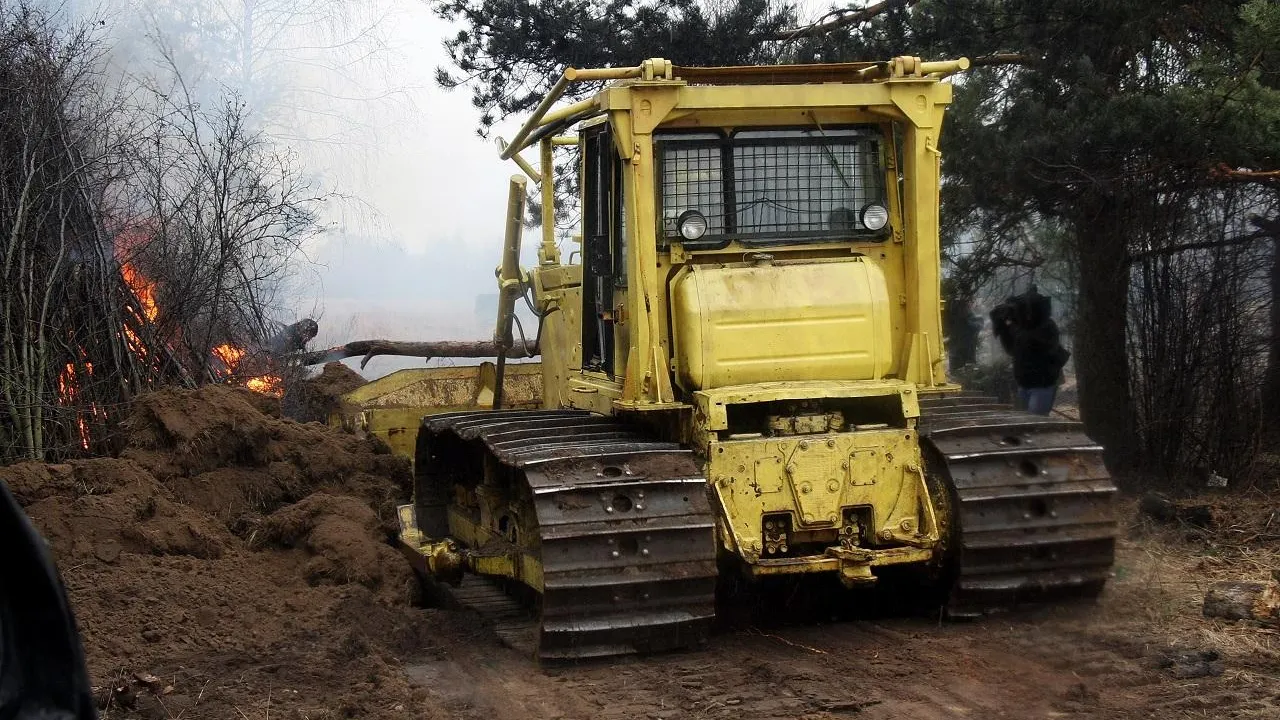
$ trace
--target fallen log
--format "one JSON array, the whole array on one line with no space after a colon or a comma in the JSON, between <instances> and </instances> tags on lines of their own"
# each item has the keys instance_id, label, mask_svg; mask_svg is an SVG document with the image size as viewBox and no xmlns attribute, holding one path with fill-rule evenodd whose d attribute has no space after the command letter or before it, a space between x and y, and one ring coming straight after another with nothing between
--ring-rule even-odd
<instances>
[{"instance_id":1,"label":"fallen log","mask_svg":"<svg viewBox=\"0 0 1280 720\"><path fill-rule=\"evenodd\" d=\"M497 346L492 340L468 341L439 341L421 342L378 340L360 340L327 349L295 354L294 358L304 365L322 364L347 358L361 356L360 368L364 368L372 357L383 355L430 358L448 357L465 358L495 358L499 352ZM506 354L506 358L523 358L536 356L539 352L536 343L525 344L518 341Z\"/></svg>"},{"instance_id":2,"label":"fallen log","mask_svg":"<svg viewBox=\"0 0 1280 720\"><path fill-rule=\"evenodd\" d=\"M1207 617L1216 617L1234 620L1250 620L1270 625L1280 625L1280 585L1275 582L1262 583L1258 582L1219 581L1212 584L1205 595L1202 614Z\"/></svg>"},{"instance_id":3,"label":"fallen log","mask_svg":"<svg viewBox=\"0 0 1280 720\"><path fill-rule=\"evenodd\" d=\"M1211 505L1196 503L1183 503L1174 501L1155 493L1148 493L1140 500L1139 507L1142 512L1153 519L1165 524L1178 523L1197 528L1208 529L1214 524L1213 509Z\"/></svg>"}]
</instances>

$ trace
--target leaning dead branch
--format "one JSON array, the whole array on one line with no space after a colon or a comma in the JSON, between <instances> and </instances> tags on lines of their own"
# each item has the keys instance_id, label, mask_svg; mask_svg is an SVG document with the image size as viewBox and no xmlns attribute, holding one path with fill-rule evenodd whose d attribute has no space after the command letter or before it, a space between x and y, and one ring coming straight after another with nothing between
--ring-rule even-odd
<instances>
[{"instance_id":1,"label":"leaning dead branch","mask_svg":"<svg viewBox=\"0 0 1280 720\"><path fill-rule=\"evenodd\" d=\"M381 340L360 340L327 349L298 354L294 357L300 364L309 365L323 364L351 357L362 357L360 367L364 368L372 357L381 355L432 358L494 358L499 351L494 341L452 341L412 342ZM505 353L508 358L534 357L538 354L537 344L518 344Z\"/></svg>"}]
</instances>

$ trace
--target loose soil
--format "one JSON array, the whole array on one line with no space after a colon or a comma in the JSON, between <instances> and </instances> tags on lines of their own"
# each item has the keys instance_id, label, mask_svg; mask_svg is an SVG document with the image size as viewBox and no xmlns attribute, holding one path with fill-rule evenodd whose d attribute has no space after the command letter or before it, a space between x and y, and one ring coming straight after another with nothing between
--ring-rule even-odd
<instances>
[{"instance_id":1,"label":"loose soil","mask_svg":"<svg viewBox=\"0 0 1280 720\"><path fill-rule=\"evenodd\" d=\"M342 396L364 385L368 382L358 373L342 363L334 361L324 365L321 372L315 376L299 382L288 395L291 405L289 415L307 421L326 422L331 414L344 410Z\"/></svg>"},{"instance_id":2,"label":"loose soil","mask_svg":"<svg viewBox=\"0 0 1280 720\"><path fill-rule=\"evenodd\" d=\"M970 623L946 623L882 613L836 622L746 624L717 633L704 651L544 668L506 647L472 613L419 607L417 587L402 558L390 547L395 505L409 497L410 470L380 443L322 426L281 420L270 402L239 389L209 388L193 392L168 391L138 399L120 458L0 467L0 474L51 543L82 630L92 677L107 718L459 718L527 720L562 718L1117 718L1280 718L1280 640L1275 629L1205 619L1199 612L1204 590L1213 579L1266 580L1280 557L1280 522L1274 501L1263 498L1214 499L1214 524L1207 529L1156 524L1125 502L1126 527L1113 580L1097 603L1019 613Z\"/></svg>"}]
</instances>

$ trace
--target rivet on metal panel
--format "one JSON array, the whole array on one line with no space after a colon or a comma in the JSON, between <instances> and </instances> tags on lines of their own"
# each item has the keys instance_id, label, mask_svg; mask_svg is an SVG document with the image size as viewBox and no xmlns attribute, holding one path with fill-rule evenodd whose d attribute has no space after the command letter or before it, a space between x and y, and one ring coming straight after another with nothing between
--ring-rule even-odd
<instances>
[{"instance_id":1,"label":"rivet on metal panel","mask_svg":"<svg viewBox=\"0 0 1280 720\"><path fill-rule=\"evenodd\" d=\"M641 555L645 556L649 556L650 552L648 548L642 548L641 551Z\"/></svg>"},{"instance_id":2,"label":"rivet on metal panel","mask_svg":"<svg viewBox=\"0 0 1280 720\"><path fill-rule=\"evenodd\" d=\"M836 445L835 439L833 437L832 439L828 439L826 444L830 448L834 448Z\"/></svg>"},{"instance_id":3,"label":"rivet on metal panel","mask_svg":"<svg viewBox=\"0 0 1280 720\"><path fill-rule=\"evenodd\" d=\"M892 530L888 529L884 529L879 533L879 537L883 540L890 540L893 538L893 534Z\"/></svg>"},{"instance_id":4,"label":"rivet on metal panel","mask_svg":"<svg viewBox=\"0 0 1280 720\"><path fill-rule=\"evenodd\" d=\"M831 479L828 483L828 488L830 492L834 492L838 491L839 487L839 483L835 479Z\"/></svg>"},{"instance_id":5,"label":"rivet on metal panel","mask_svg":"<svg viewBox=\"0 0 1280 720\"><path fill-rule=\"evenodd\" d=\"M612 558L616 558L620 557L620 555L619 551L615 550L610 552L610 554Z\"/></svg>"}]
</instances>

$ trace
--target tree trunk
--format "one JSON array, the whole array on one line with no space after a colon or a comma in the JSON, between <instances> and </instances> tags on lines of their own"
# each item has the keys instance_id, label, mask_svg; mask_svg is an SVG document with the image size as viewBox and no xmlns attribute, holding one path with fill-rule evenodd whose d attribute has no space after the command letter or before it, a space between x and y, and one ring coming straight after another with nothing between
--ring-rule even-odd
<instances>
[{"instance_id":1,"label":"tree trunk","mask_svg":"<svg viewBox=\"0 0 1280 720\"><path fill-rule=\"evenodd\" d=\"M1074 351L1081 415L1090 435L1105 447L1105 458L1113 471L1135 463L1134 406L1130 391L1127 346L1127 317L1129 282L1129 257L1124 208L1112 198L1095 198L1092 203L1086 198L1081 204L1085 211L1074 220L1077 255L1080 271L1079 299Z\"/></svg>"},{"instance_id":2,"label":"tree trunk","mask_svg":"<svg viewBox=\"0 0 1280 720\"><path fill-rule=\"evenodd\" d=\"M409 342L381 340L362 340L347 343L330 349L301 353L292 357L302 364L311 365L326 363L349 357L363 356L361 368L374 356L387 355L430 358L439 357L489 358L497 356L497 346L492 340L476 341L455 341ZM508 358L532 357L539 353L536 344L517 343L505 353Z\"/></svg>"},{"instance_id":3,"label":"tree trunk","mask_svg":"<svg viewBox=\"0 0 1280 720\"><path fill-rule=\"evenodd\" d=\"M1211 585L1204 598L1203 613L1205 617L1217 617L1234 620L1251 620L1272 625L1280 625L1280 585L1274 582L1266 583L1219 581Z\"/></svg>"},{"instance_id":4,"label":"tree trunk","mask_svg":"<svg viewBox=\"0 0 1280 720\"><path fill-rule=\"evenodd\" d=\"M1270 271L1270 292L1271 296L1270 317L1270 329L1268 361L1263 390L1264 394L1265 430L1272 439L1280 437L1280 220L1265 221L1259 218L1254 218L1253 223L1260 228L1272 234L1272 261Z\"/></svg>"}]
</instances>

